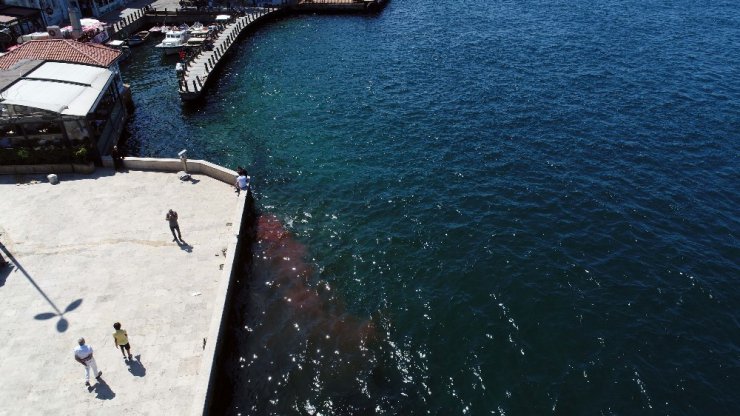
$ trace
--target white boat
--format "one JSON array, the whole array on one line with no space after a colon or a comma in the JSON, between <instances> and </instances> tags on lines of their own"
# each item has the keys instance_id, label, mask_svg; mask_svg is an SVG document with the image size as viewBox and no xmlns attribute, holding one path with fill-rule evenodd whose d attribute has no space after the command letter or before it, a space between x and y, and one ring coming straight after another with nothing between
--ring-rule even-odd
<instances>
[{"instance_id":1,"label":"white boat","mask_svg":"<svg viewBox=\"0 0 740 416\"><path fill-rule=\"evenodd\" d=\"M191 37L208 37L211 33L212 32L210 28L201 24L197 22L192 26L190 27L190 31Z\"/></svg>"},{"instance_id":2,"label":"white boat","mask_svg":"<svg viewBox=\"0 0 740 416\"><path fill-rule=\"evenodd\" d=\"M166 55L175 54L182 50L187 42L190 36L187 30L171 30L166 32L164 40L160 43L154 46L163 50Z\"/></svg>"}]
</instances>

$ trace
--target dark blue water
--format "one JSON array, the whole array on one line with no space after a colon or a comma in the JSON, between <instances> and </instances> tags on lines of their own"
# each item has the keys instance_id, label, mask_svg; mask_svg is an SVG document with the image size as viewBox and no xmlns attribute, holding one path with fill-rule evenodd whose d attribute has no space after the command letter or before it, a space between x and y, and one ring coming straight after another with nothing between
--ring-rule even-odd
<instances>
[{"instance_id":1,"label":"dark blue water","mask_svg":"<svg viewBox=\"0 0 740 416\"><path fill-rule=\"evenodd\" d=\"M230 412L257 415L438 415L631 414L731 415L740 413L740 84L740 3L733 1L536 1L437 2L395 0L378 16L298 16L268 24L242 41L203 104L183 107L177 98L173 62L163 61L150 46L138 50L124 73L138 107L130 126L134 153L172 158L183 147L193 156L231 167L246 166L254 177L262 217L246 292L238 309L237 352L224 366L232 390L221 392Z\"/></svg>"}]
</instances>

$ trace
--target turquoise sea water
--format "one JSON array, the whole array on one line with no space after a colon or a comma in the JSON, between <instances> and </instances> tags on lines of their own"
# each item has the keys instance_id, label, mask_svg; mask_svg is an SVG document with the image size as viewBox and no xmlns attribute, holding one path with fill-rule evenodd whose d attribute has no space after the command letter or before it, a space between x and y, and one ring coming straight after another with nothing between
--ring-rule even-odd
<instances>
[{"instance_id":1,"label":"turquoise sea water","mask_svg":"<svg viewBox=\"0 0 740 416\"><path fill-rule=\"evenodd\" d=\"M224 359L219 404L230 414L271 415L468 415L603 414L731 415L740 412L740 189L740 4L733 1L547 1L431 2L395 0L378 16L296 16L272 22L243 39L203 103L184 107L177 96L173 62L162 59L150 45L134 50L134 61L124 68L124 79L131 84L137 109L129 127L133 154L170 157L186 147L192 156L231 167L246 166L254 178L258 205L262 214L254 258L234 313L233 352Z\"/></svg>"}]
</instances>

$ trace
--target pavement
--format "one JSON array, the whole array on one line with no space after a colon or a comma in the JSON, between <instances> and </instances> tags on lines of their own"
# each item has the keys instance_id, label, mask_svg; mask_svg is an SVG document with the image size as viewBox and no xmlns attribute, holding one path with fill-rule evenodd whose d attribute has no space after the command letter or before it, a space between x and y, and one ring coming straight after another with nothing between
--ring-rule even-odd
<instances>
[{"instance_id":1,"label":"pavement","mask_svg":"<svg viewBox=\"0 0 740 416\"><path fill-rule=\"evenodd\" d=\"M43 176L0 175L0 255L12 264L0 269L0 368L4 384L0 392L0 415L54 415L87 414L175 415L189 412L216 296L221 270L238 200L230 185L196 174L191 182L181 182L174 173L131 171L119 173L100 168L92 175L60 175L60 184L51 186ZM73 359L73 351L79 337L85 337L103 374L101 381L88 388L84 387L84 368ZM113 323L118 320L128 332L135 360L125 361L113 342ZM174 243L165 216L169 207L178 212L184 244Z\"/></svg>"}]
</instances>

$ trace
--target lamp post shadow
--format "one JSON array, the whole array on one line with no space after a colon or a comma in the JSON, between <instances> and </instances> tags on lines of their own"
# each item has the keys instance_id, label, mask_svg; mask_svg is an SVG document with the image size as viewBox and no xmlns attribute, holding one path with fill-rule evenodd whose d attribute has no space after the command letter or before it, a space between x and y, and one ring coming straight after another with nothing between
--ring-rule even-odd
<instances>
[{"instance_id":1,"label":"lamp post shadow","mask_svg":"<svg viewBox=\"0 0 740 416\"><path fill-rule=\"evenodd\" d=\"M35 315L33 319L40 320L47 320L55 317L59 318L56 325L57 331L61 333L66 331L70 324L64 316L65 313L71 312L79 307L83 301L82 299L73 300L62 312L38 285L12 254L8 252L7 248L0 242L0 250L13 266L5 265L0 271L0 286L3 286L11 269L21 272L39 293L49 304L52 308L54 312L46 312Z\"/></svg>"}]
</instances>

